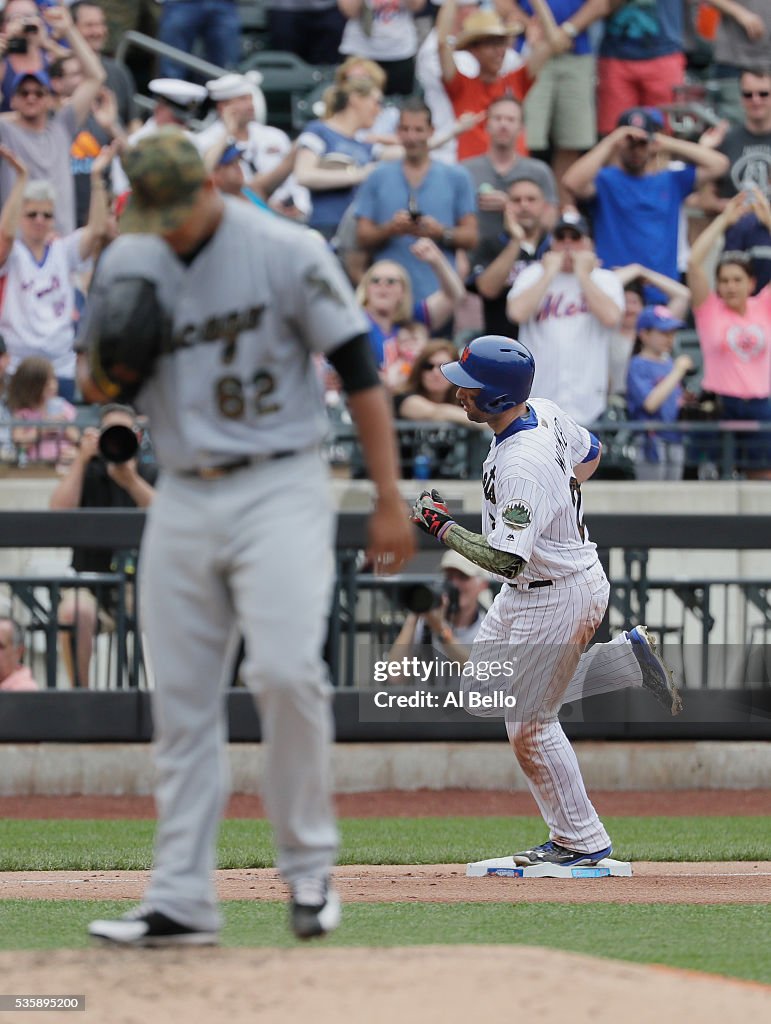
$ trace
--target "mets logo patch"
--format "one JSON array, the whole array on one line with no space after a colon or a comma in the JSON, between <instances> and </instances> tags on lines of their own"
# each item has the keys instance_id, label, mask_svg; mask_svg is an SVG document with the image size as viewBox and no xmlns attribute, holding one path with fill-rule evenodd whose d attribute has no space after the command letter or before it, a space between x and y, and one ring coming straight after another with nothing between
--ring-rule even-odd
<instances>
[{"instance_id":1,"label":"mets logo patch","mask_svg":"<svg viewBox=\"0 0 771 1024\"><path fill-rule=\"evenodd\" d=\"M518 500L505 508L502 514L503 521L507 526L516 530L522 530L528 527L532 522L532 512L528 504L524 501Z\"/></svg>"}]
</instances>

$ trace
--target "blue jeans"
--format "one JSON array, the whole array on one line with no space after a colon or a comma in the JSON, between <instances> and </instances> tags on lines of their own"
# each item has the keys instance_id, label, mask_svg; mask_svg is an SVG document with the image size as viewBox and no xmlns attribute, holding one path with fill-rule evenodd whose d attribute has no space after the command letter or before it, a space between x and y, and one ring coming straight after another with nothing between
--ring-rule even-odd
<instances>
[{"instance_id":1,"label":"blue jeans","mask_svg":"<svg viewBox=\"0 0 771 1024\"><path fill-rule=\"evenodd\" d=\"M58 395L70 402L75 402L75 378L58 377Z\"/></svg>"},{"instance_id":2,"label":"blue jeans","mask_svg":"<svg viewBox=\"0 0 771 1024\"><path fill-rule=\"evenodd\" d=\"M166 0L162 7L158 37L160 41L191 54L198 39L202 42L204 59L225 68L234 68L239 61L241 52L240 25L236 3L232 0ZM166 77L188 79L193 77L191 71L183 65L164 57L160 60L159 76Z\"/></svg>"},{"instance_id":3,"label":"blue jeans","mask_svg":"<svg viewBox=\"0 0 771 1024\"><path fill-rule=\"evenodd\" d=\"M346 19L334 3L327 8L319 10L282 10L268 7L268 19L271 49L292 52L308 63L315 65L335 65L341 63L338 52Z\"/></svg>"},{"instance_id":4,"label":"blue jeans","mask_svg":"<svg viewBox=\"0 0 771 1024\"><path fill-rule=\"evenodd\" d=\"M735 436L735 444L738 469L748 470L765 469L771 467L771 433L760 432L756 433L736 431ZM771 423L771 398L742 399L730 396L722 396L722 419L728 421L758 421L762 423Z\"/></svg>"}]
</instances>

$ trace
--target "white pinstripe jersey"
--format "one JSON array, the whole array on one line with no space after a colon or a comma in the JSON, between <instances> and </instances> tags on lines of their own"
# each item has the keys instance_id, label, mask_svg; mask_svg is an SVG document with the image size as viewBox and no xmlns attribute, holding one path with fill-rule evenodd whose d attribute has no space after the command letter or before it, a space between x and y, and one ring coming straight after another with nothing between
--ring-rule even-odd
<instances>
[{"instance_id":1,"label":"white pinstripe jersey","mask_svg":"<svg viewBox=\"0 0 771 1024\"><path fill-rule=\"evenodd\" d=\"M505 432L501 441L494 437L483 467L482 487L484 491L482 533L493 548L519 555L528 563L518 579L525 581L562 578L597 564L596 545L590 541L582 517L581 492L572 471L589 453L591 442L589 431L574 422L557 404L545 399L528 400L529 413L527 419L514 422L525 426L511 433Z\"/></svg>"}]
</instances>

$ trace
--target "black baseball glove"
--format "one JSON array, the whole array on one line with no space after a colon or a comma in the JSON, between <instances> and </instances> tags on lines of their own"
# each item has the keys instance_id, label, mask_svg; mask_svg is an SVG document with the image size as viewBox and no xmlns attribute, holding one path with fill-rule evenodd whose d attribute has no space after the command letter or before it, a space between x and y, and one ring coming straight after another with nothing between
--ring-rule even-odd
<instances>
[{"instance_id":1,"label":"black baseball glove","mask_svg":"<svg viewBox=\"0 0 771 1024\"><path fill-rule=\"evenodd\" d=\"M114 400L131 401L151 374L158 356L168 348L171 337L171 323L161 304L154 282L144 277L121 277L97 288L93 300L93 309L88 313L94 320L88 325L91 338L91 374L95 382L104 393Z\"/></svg>"}]
</instances>

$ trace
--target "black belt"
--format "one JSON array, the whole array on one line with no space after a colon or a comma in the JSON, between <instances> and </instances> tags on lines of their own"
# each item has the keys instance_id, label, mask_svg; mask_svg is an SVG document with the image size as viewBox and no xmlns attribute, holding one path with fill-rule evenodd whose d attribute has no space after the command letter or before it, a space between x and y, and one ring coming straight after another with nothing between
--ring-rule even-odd
<instances>
[{"instance_id":1,"label":"black belt","mask_svg":"<svg viewBox=\"0 0 771 1024\"><path fill-rule=\"evenodd\" d=\"M554 586L552 580L535 580L530 582L526 585L528 589L534 589ZM518 588L518 584L514 583L509 583L508 585L514 588Z\"/></svg>"},{"instance_id":2,"label":"black belt","mask_svg":"<svg viewBox=\"0 0 771 1024\"><path fill-rule=\"evenodd\" d=\"M217 465L177 471L177 475L184 477L206 480L218 479L237 471L257 464L284 459L299 454L299 449L280 451L268 454L244 457L231 462Z\"/></svg>"}]
</instances>

